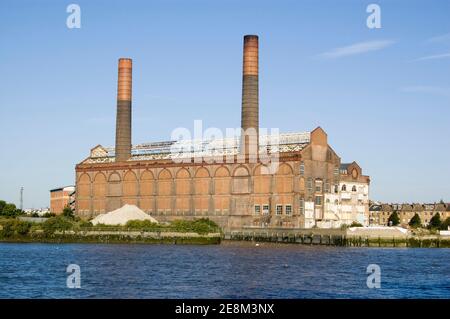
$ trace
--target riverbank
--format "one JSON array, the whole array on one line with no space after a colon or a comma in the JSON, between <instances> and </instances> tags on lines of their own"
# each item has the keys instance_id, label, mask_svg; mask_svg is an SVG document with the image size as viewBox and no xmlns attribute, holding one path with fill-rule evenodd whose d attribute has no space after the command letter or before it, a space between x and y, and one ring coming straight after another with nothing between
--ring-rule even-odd
<instances>
[{"instance_id":1,"label":"riverbank","mask_svg":"<svg viewBox=\"0 0 450 319\"><path fill-rule=\"evenodd\" d=\"M279 244L286 244L316 246L359 247L414 248L450 248L450 238L441 238L437 236L398 238L371 238L339 236L313 235L269 237L260 236L256 237L252 236L234 236L230 237L217 233L200 234L194 233L171 233L110 231L106 232L95 231L91 232L71 232L57 233L49 235L35 233L31 235L23 236L17 235L6 238L0 238L0 242L9 243L79 243L122 244L162 244L185 245L214 245L241 242L253 243L257 245L258 243Z\"/></svg>"},{"instance_id":2,"label":"riverbank","mask_svg":"<svg viewBox=\"0 0 450 319\"><path fill-rule=\"evenodd\" d=\"M42 222L36 223L12 218L0 219L0 242L36 243L130 243L161 244L219 244L221 240L221 232L218 226L209 220L205 219L200 219L192 221L185 221L181 220L168 223L161 224L150 221L131 220L125 225L93 225L89 222L74 218L60 216L50 218Z\"/></svg>"},{"instance_id":3,"label":"riverbank","mask_svg":"<svg viewBox=\"0 0 450 319\"><path fill-rule=\"evenodd\" d=\"M192 233L175 233L139 232L109 231L105 232L97 231L73 232L62 232L49 235L42 233L34 233L24 236L16 235L5 238L0 238L0 242L15 243L96 243L119 244L165 244L186 245L190 244L199 245L216 245L221 243L221 233L215 233L202 234Z\"/></svg>"},{"instance_id":4,"label":"riverbank","mask_svg":"<svg viewBox=\"0 0 450 319\"><path fill-rule=\"evenodd\" d=\"M369 233L335 229L299 229L295 230L279 229L247 229L237 231L227 232L223 235L225 240L238 241L245 241L267 243L282 243L308 245L320 245L346 247L389 247L432 248L450 248L450 236L430 235L417 236L410 233L401 231L397 232L393 229L383 233L377 230L373 232Z\"/></svg>"}]
</instances>

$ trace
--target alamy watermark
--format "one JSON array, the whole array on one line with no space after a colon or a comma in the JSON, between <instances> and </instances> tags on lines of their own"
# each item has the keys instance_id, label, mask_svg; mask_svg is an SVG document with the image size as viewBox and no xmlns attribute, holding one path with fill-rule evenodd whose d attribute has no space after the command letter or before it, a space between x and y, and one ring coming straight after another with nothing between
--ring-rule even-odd
<instances>
[{"instance_id":1,"label":"alamy watermark","mask_svg":"<svg viewBox=\"0 0 450 319\"><path fill-rule=\"evenodd\" d=\"M277 171L279 164L280 138L279 129L275 128L270 129L262 128L258 130L251 128L244 131L240 128L226 128L224 133L220 128L211 127L204 130L202 120L195 120L193 133L186 127L179 127L173 130L171 134L171 140L176 141L170 147L170 152L172 160L176 163L200 163L205 162L209 164L213 164L256 163L263 164L261 174L273 174Z\"/></svg>"},{"instance_id":2,"label":"alamy watermark","mask_svg":"<svg viewBox=\"0 0 450 319\"><path fill-rule=\"evenodd\" d=\"M366 24L369 29L380 29L381 27L381 7L377 4L369 4L366 9L366 12L371 14L367 17Z\"/></svg>"},{"instance_id":3,"label":"alamy watermark","mask_svg":"<svg viewBox=\"0 0 450 319\"><path fill-rule=\"evenodd\" d=\"M67 6L66 11L68 13L70 13L66 20L66 24L67 28L72 29L76 28L77 29L81 28L81 9L79 5L77 4L71 4Z\"/></svg>"},{"instance_id":4,"label":"alamy watermark","mask_svg":"<svg viewBox=\"0 0 450 319\"><path fill-rule=\"evenodd\" d=\"M71 264L67 266L66 271L69 274L67 278L66 283L67 288L81 288L81 269L79 265L75 264Z\"/></svg>"},{"instance_id":5,"label":"alamy watermark","mask_svg":"<svg viewBox=\"0 0 450 319\"><path fill-rule=\"evenodd\" d=\"M369 274L366 281L366 284L369 289L372 289L376 288L377 289L381 288L381 269L379 265L375 264L369 264L366 270L367 274Z\"/></svg>"}]
</instances>

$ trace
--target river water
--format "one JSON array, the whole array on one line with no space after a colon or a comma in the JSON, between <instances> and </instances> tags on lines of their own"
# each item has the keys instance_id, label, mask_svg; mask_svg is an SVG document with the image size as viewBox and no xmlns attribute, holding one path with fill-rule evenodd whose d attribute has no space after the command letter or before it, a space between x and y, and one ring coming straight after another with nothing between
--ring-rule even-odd
<instances>
[{"instance_id":1,"label":"river water","mask_svg":"<svg viewBox=\"0 0 450 319\"><path fill-rule=\"evenodd\" d=\"M201 246L185 245L71 244L14 244L0 243L0 298L450 298L450 249L361 248L265 244L227 242L221 245ZM68 288L66 268L70 264L79 264L81 289ZM381 288L367 288L367 266L374 263L380 267Z\"/></svg>"}]
</instances>

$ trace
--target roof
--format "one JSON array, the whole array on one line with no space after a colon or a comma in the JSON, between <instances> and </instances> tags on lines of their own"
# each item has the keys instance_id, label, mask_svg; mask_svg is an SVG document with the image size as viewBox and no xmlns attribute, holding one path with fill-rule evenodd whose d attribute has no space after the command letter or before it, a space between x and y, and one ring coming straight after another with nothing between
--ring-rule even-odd
<instances>
[{"instance_id":1,"label":"roof","mask_svg":"<svg viewBox=\"0 0 450 319\"><path fill-rule=\"evenodd\" d=\"M239 154L239 149L240 137L236 136L230 138L202 140L201 139L189 140L153 142L135 145L132 148L132 156L129 161L173 159L196 157L222 156ZM285 133L265 135L260 135L259 139L260 147L260 151L266 150L270 153L276 153L300 151L310 143L310 132L295 132L293 133ZM82 163L109 163L115 161L115 149L112 147L105 147L98 145L91 150L90 156Z\"/></svg>"},{"instance_id":2,"label":"roof","mask_svg":"<svg viewBox=\"0 0 450 319\"><path fill-rule=\"evenodd\" d=\"M63 191L69 191L74 192L75 190L75 186L71 185L70 186L66 186L53 189L50 190L50 192Z\"/></svg>"},{"instance_id":3,"label":"roof","mask_svg":"<svg viewBox=\"0 0 450 319\"><path fill-rule=\"evenodd\" d=\"M424 211L450 211L450 203L429 203L421 204L417 203L409 204L390 204L384 203L382 204L372 204L369 208L370 211L390 211L394 210L423 212Z\"/></svg>"}]
</instances>

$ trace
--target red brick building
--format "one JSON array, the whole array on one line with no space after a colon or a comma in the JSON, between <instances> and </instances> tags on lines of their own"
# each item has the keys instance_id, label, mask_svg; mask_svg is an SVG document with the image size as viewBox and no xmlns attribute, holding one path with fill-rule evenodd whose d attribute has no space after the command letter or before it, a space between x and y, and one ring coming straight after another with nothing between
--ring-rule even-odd
<instances>
[{"instance_id":1,"label":"red brick building","mask_svg":"<svg viewBox=\"0 0 450 319\"><path fill-rule=\"evenodd\" d=\"M50 190L50 213L61 214L63 210L67 205L71 206L74 204L75 188L74 186L65 186L67 187L62 187Z\"/></svg>"}]
</instances>

